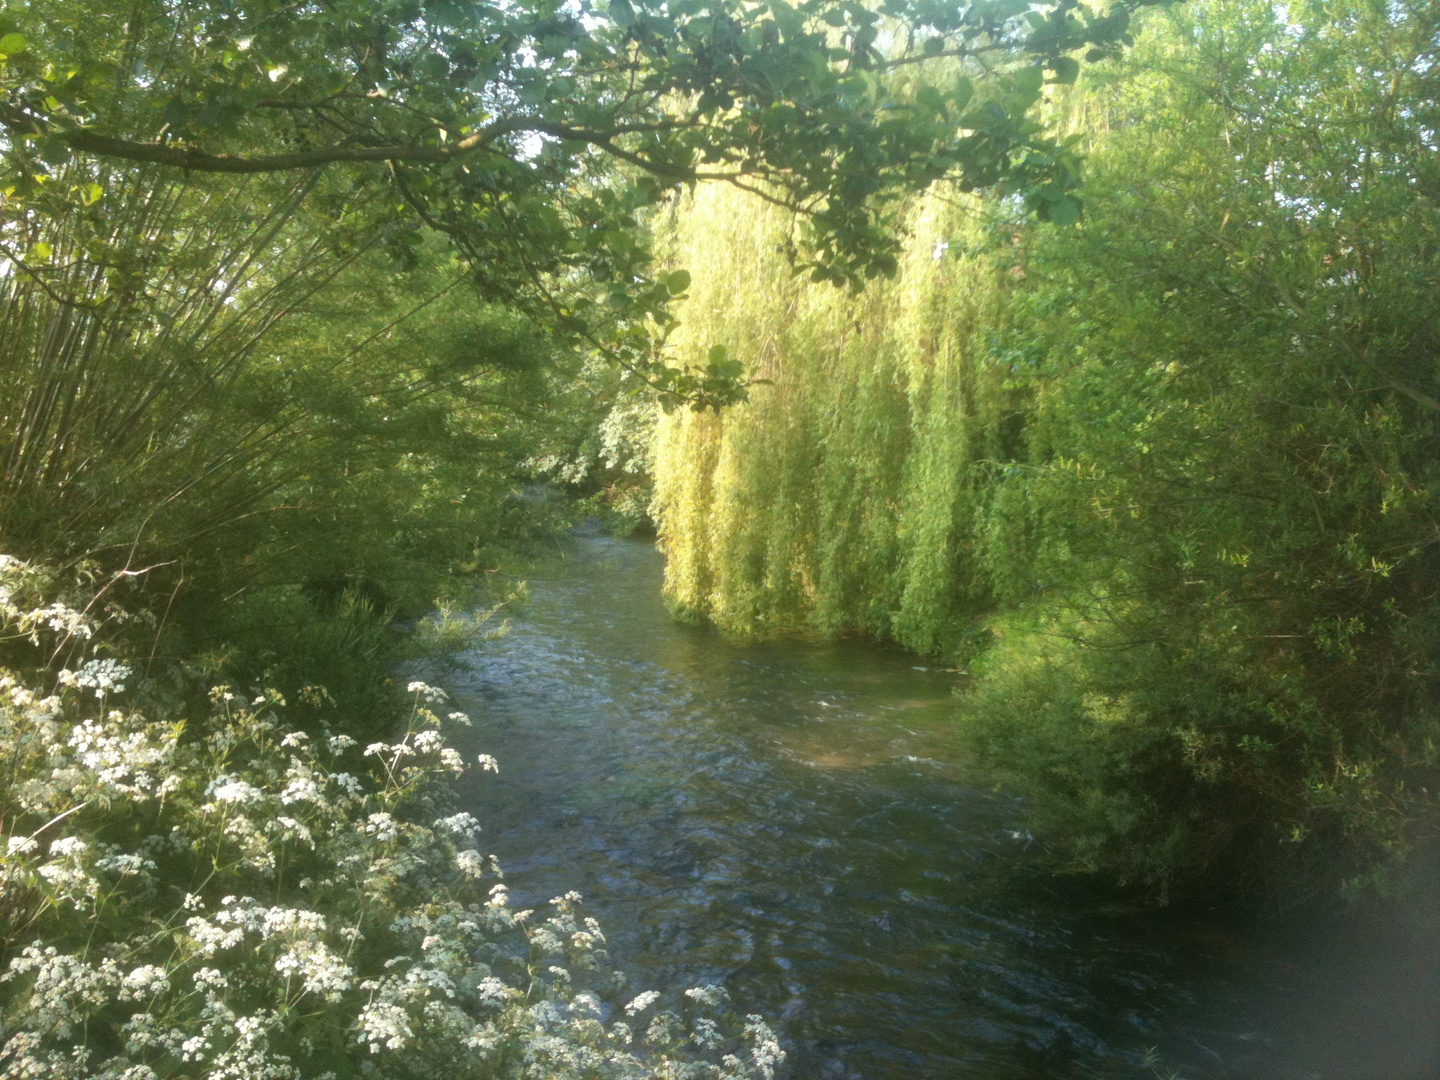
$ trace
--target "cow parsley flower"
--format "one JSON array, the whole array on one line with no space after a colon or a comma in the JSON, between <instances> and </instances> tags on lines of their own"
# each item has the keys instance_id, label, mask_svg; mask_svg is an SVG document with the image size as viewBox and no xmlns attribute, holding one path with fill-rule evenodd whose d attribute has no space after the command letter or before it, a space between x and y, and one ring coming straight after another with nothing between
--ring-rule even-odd
<instances>
[{"instance_id":1,"label":"cow parsley flower","mask_svg":"<svg viewBox=\"0 0 1440 1080\"><path fill-rule=\"evenodd\" d=\"M478 833L482 830L479 821L471 814L467 812L462 812L447 817L438 819L433 823L433 827L442 831L461 836L470 836Z\"/></svg>"},{"instance_id":2,"label":"cow parsley flower","mask_svg":"<svg viewBox=\"0 0 1440 1080\"><path fill-rule=\"evenodd\" d=\"M715 1008L720 1008L729 1004L729 994L723 987L712 984L707 984L685 990L685 995L699 1004Z\"/></svg>"},{"instance_id":3,"label":"cow parsley flower","mask_svg":"<svg viewBox=\"0 0 1440 1080\"><path fill-rule=\"evenodd\" d=\"M89 660L77 673L67 669L61 670L58 675L58 682L64 686L90 689L98 699L111 692L123 692L126 688L125 680L131 676L133 670L125 663L107 658Z\"/></svg>"},{"instance_id":4,"label":"cow parsley flower","mask_svg":"<svg viewBox=\"0 0 1440 1080\"><path fill-rule=\"evenodd\" d=\"M442 704L448 700L448 696L444 691L417 680L410 682L407 686L407 692L419 695L424 701L434 704Z\"/></svg>"},{"instance_id":5,"label":"cow parsley flower","mask_svg":"<svg viewBox=\"0 0 1440 1080\"><path fill-rule=\"evenodd\" d=\"M138 1001L155 996L169 990L169 978L164 969L151 965L144 965L134 969L125 977L121 990L121 1000L131 1000Z\"/></svg>"},{"instance_id":6,"label":"cow parsley flower","mask_svg":"<svg viewBox=\"0 0 1440 1080\"><path fill-rule=\"evenodd\" d=\"M635 997L625 1007L625 1011L628 1016L634 1016L647 1008L660 998L660 993L652 990L643 992Z\"/></svg>"},{"instance_id":7,"label":"cow parsley flower","mask_svg":"<svg viewBox=\"0 0 1440 1080\"><path fill-rule=\"evenodd\" d=\"M369 815L364 826L364 832L375 837L382 842L392 841L399 836L399 825L390 813L378 812Z\"/></svg>"},{"instance_id":8,"label":"cow parsley flower","mask_svg":"<svg viewBox=\"0 0 1440 1080\"><path fill-rule=\"evenodd\" d=\"M485 872L485 862L480 853L472 849L467 849L456 852L455 859L456 866L467 879L477 879L483 877Z\"/></svg>"},{"instance_id":9,"label":"cow parsley flower","mask_svg":"<svg viewBox=\"0 0 1440 1080\"><path fill-rule=\"evenodd\" d=\"M221 774L207 787L206 792L219 802L242 804L258 802L264 798L264 792L248 782L228 774Z\"/></svg>"},{"instance_id":10,"label":"cow parsley flower","mask_svg":"<svg viewBox=\"0 0 1440 1080\"><path fill-rule=\"evenodd\" d=\"M362 1042L367 1045L371 1053L377 1053L380 1049L401 1050L411 1041L412 1033L408 1013L394 1002L382 1000L369 1003L360 1014L359 1021Z\"/></svg>"}]
</instances>

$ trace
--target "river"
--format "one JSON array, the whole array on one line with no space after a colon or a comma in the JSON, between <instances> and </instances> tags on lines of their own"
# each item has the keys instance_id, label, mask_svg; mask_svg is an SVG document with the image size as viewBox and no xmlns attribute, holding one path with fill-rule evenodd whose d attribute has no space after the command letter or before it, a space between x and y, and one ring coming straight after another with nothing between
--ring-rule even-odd
<instances>
[{"instance_id":1,"label":"river","mask_svg":"<svg viewBox=\"0 0 1440 1080\"><path fill-rule=\"evenodd\" d=\"M746 1009L763 1013L780 1032L790 1055L785 1074L810 1080L1000 1080L1180 1076L1193 1080L1435 1080L1440 1027L1434 934L1390 909L1254 923L1151 909L1093 883L1042 872L1043 841L1026 832L1023 804L966 763L954 740L956 675L899 650L864 641L740 643L670 618L661 599L662 557L647 543L581 536L530 575L531 595L506 637L477 649L452 687L475 718L475 748L497 756L502 772L463 789L520 907L575 889L606 929L614 962L630 974L633 991L723 982Z\"/></svg>"}]
</instances>

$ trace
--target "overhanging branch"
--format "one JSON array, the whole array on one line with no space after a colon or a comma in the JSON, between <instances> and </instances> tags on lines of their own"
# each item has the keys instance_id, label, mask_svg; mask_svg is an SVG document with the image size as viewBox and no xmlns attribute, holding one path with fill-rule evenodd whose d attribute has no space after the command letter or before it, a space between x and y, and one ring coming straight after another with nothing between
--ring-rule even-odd
<instances>
[{"instance_id":1,"label":"overhanging branch","mask_svg":"<svg viewBox=\"0 0 1440 1080\"><path fill-rule=\"evenodd\" d=\"M506 135L533 133L586 143L653 173L688 179L692 171L682 166L654 161L616 146L614 138L631 133L671 131L694 124L695 119L614 125L601 131L548 122L540 118L514 117L498 120L446 145L399 142L381 145L362 145L348 140L321 147L284 154L253 156L207 152L200 149L111 137L86 128L57 129L40 117L20 109L0 110L0 125L19 135L49 135L76 151L106 158L158 165L193 172L242 175L316 169L335 164L390 163L443 164L488 148Z\"/></svg>"}]
</instances>

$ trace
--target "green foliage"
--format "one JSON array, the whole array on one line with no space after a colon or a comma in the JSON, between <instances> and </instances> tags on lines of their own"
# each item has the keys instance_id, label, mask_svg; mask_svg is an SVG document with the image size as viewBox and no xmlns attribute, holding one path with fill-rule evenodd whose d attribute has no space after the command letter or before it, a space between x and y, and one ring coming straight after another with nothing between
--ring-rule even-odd
<instances>
[{"instance_id":1,"label":"green foliage","mask_svg":"<svg viewBox=\"0 0 1440 1080\"><path fill-rule=\"evenodd\" d=\"M995 243L978 200L942 190L906 209L906 244L896 277L857 296L791 279L785 267L788 216L723 190L703 187L672 218L673 259L710 269L693 284L675 340L699 354L721 341L767 384L721 417L676 414L663 424L657 446L657 508L667 557L667 590L679 604L734 630L752 632L810 624L830 633L858 627L928 652L952 648L966 632L966 618L986 602L986 585L955 555L966 543L983 465L1006 454L1004 417L1013 409L1014 392L976 361L997 315L1001 272L980 256L947 253Z\"/></svg>"},{"instance_id":2,"label":"green foliage","mask_svg":"<svg viewBox=\"0 0 1440 1080\"><path fill-rule=\"evenodd\" d=\"M780 1052L758 1017L727 1031L702 1014L723 992L697 987L680 1013L602 1026L601 935L566 896L542 924L475 889L496 868L473 847L474 820L447 813L445 780L464 766L445 743L439 693L420 683L396 733L397 624L416 626L412 648L462 647L486 626L453 613L485 590L482 572L562 516L526 486L547 468L632 520L648 506L649 432L658 408L720 406L746 397L745 359L717 341L673 364L674 305L693 287L687 270L654 260L645 224L667 197L703 179L755 191L796 218L784 266L858 287L899 267L896 214L934 180L1011 194L1041 220L1074 221L1077 157L1034 118L1047 73L1058 83L1128 45L1129 0L1098 14L1076 4L864 5L826 0L760 5L728 0L418 4L28 0L0 11L0 748L1 862L0 1065L10 1077L333 1077L339 1075L769 1079ZM864 592L841 522L815 572L837 582L836 625ZM848 434L864 439L898 430L879 412ZM875 547L888 519L878 513L862 539ZM643 994L623 1008L632 1020L655 1002Z\"/></svg>"},{"instance_id":3,"label":"green foliage","mask_svg":"<svg viewBox=\"0 0 1440 1080\"><path fill-rule=\"evenodd\" d=\"M575 380L553 399L539 452L527 462L537 477L558 486L569 496L573 515L595 517L611 533L625 536L650 525L654 432L662 408L647 385L593 356L581 368ZM672 275L672 284L687 280L683 270Z\"/></svg>"},{"instance_id":4,"label":"green foliage","mask_svg":"<svg viewBox=\"0 0 1440 1080\"><path fill-rule=\"evenodd\" d=\"M1010 350L1038 357L1028 459L996 484L986 556L1001 600L1027 613L1031 631L1007 636L988 661L973 722L984 748L1092 818L1075 829L1088 861L1160 886L1196 873L1223 875L1230 886L1301 895L1403 862L1410 829L1433 813L1437 597L1435 593L1437 382L1433 359L1437 203L1429 181L1422 101L1434 46L1431 18L1418 8L1381 15L1363 6L1281 14L1267 7L1220 6L1172 15L1122 72L1092 90L1091 116L1107 116L1110 132L1095 142L1088 227L1073 237L1051 236L1034 245L1025 315L1011 319ZM1043 704L1021 689L1040 668L1051 691ZM1022 738L1009 732L1020 716L1038 718Z\"/></svg>"},{"instance_id":5,"label":"green foliage","mask_svg":"<svg viewBox=\"0 0 1440 1080\"><path fill-rule=\"evenodd\" d=\"M749 295L709 330L718 340L763 340L775 393L720 421L672 420L662 437L660 503L676 598L730 626L810 623L832 631L859 628L977 662L958 719L981 754L1031 793L1083 865L1167 892L1183 885L1281 899L1384 881L1434 819L1437 776L1436 444L1440 426L1436 352L1435 19L1428 7L1331 4L1300 8L1217 2L1155 16L1125 60L1090 72L1053 107L1090 136L1085 221L1079 229L974 232L955 267L983 299L979 315L937 290L938 324L962 346L954 384L970 396L931 414L913 404L932 370L897 362L897 347L923 356L934 337L903 329L894 307L788 292L768 306ZM741 250L707 260L723 269L775 244L784 224L771 221L761 242L732 227Z\"/></svg>"},{"instance_id":6,"label":"green foliage","mask_svg":"<svg viewBox=\"0 0 1440 1080\"><path fill-rule=\"evenodd\" d=\"M153 186L134 176L105 194L94 215L40 221L66 259L64 272L45 282L17 273L3 282L0 400L6 468L0 480L0 536L10 553L122 572L147 595L128 599L154 616L142 646L150 655L230 654L229 675L249 679L267 668L287 691L321 679L342 695L377 685L394 650L381 628L396 615L412 620L438 599L470 597L482 569L548 526L543 512L513 499L545 427L546 402L568 381L567 365L520 317L477 299L464 271L445 253L420 247L406 272L377 248L382 234L367 226L337 237L284 186L261 184L225 194L200 181L168 184L158 207ZM117 291L107 264L123 256L131 276ZM298 659L329 657L317 670L297 671Z\"/></svg>"},{"instance_id":7,"label":"green foliage","mask_svg":"<svg viewBox=\"0 0 1440 1080\"><path fill-rule=\"evenodd\" d=\"M948 175L969 189L998 187L1023 194L1041 218L1073 219L1077 160L1030 117L1048 70L1061 82L1075 77L1077 49L1093 60L1124 48L1132 0L1120 0L1101 15L1071 0L1037 11L1024 2L945 4L887 2L879 11L845 0L760 5L724 0L563 5L550 0L503 6L473 3L381 5L359 0L314 9L271 2L118 5L111 0L33 0L8 9L2 26L13 49L0 63L0 124L8 134L1 188L8 203L38 215L70 213L96 201L121 170L147 165L151 176L238 178L293 173L329 184L342 229L358 209L384 225L386 245L403 257L419 225L448 234L489 297L527 314L570 346L594 347L677 402L719 406L744 395L729 374L669 366L662 350L676 278L657 279L636 220L668 192L708 177L766 190L807 217L805 264L817 279L856 282L893 271L897 248L889 227L895 199ZM7 254L42 281L54 270L47 240L16 239ZM908 85L881 76L894 68L940 68L965 59L969 76Z\"/></svg>"}]
</instances>

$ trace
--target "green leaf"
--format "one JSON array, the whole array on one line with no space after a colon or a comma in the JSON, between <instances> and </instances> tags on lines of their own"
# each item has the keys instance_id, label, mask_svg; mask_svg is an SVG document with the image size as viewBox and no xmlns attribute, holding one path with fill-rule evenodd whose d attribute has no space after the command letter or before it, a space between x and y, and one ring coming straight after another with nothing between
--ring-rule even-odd
<instances>
[{"instance_id":1,"label":"green leaf","mask_svg":"<svg viewBox=\"0 0 1440 1080\"><path fill-rule=\"evenodd\" d=\"M727 358L727 350L725 345L721 344L717 344L710 347L707 358L710 365L716 365L723 364Z\"/></svg>"},{"instance_id":2,"label":"green leaf","mask_svg":"<svg viewBox=\"0 0 1440 1080\"><path fill-rule=\"evenodd\" d=\"M665 277L664 283L671 295L679 295L687 290L691 283L691 275L685 270L681 269L672 272Z\"/></svg>"},{"instance_id":3,"label":"green leaf","mask_svg":"<svg viewBox=\"0 0 1440 1080\"><path fill-rule=\"evenodd\" d=\"M69 146L58 138L42 138L39 144L39 158L47 164L58 167L68 162L71 156L71 150Z\"/></svg>"},{"instance_id":4,"label":"green leaf","mask_svg":"<svg viewBox=\"0 0 1440 1080\"><path fill-rule=\"evenodd\" d=\"M99 201L103 194L103 190L100 185L93 183L89 183L78 188L81 199L84 205L89 206L94 204Z\"/></svg>"},{"instance_id":5,"label":"green leaf","mask_svg":"<svg viewBox=\"0 0 1440 1080\"><path fill-rule=\"evenodd\" d=\"M629 27L635 22L635 12L629 0L610 0L609 9L610 20L616 25L622 27Z\"/></svg>"},{"instance_id":6,"label":"green leaf","mask_svg":"<svg viewBox=\"0 0 1440 1080\"><path fill-rule=\"evenodd\" d=\"M961 76L956 81L951 93L951 101L956 112L964 111L973 96L973 84L969 78Z\"/></svg>"},{"instance_id":7,"label":"green leaf","mask_svg":"<svg viewBox=\"0 0 1440 1080\"><path fill-rule=\"evenodd\" d=\"M1037 94L1044 82L1044 71L1039 67L1030 67L1016 72L1013 76L1013 84L1017 92L1023 94Z\"/></svg>"},{"instance_id":8,"label":"green leaf","mask_svg":"<svg viewBox=\"0 0 1440 1080\"><path fill-rule=\"evenodd\" d=\"M935 87L926 85L921 87L916 96L917 105L921 106L931 113L942 117L946 115L946 103L944 97Z\"/></svg>"},{"instance_id":9,"label":"green leaf","mask_svg":"<svg viewBox=\"0 0 1440 1080\"><path fill-rule=\"evenodd\" d=\"M12 55L25 52L28 46L26 39L18 33L9 33L0 38L0 53L7 55Z\"/></svg>"},{"instance_id":10,"label":"green leaf","mask_svg":"<svg viewBox=\"0 0 1440 1080\"><path fill-rule=\"evenodd\" d=\"M184 102L178 99L172 99L165 107L162 114L167 125L178 131L185 129L188 116L190 111Z\"/></svg>"},{"instance_id":11,"label":"green leaf","mask_svg":"<svg viewBox=\"0 0 1440 1080\"><path fill-rule=\"evenodd\" d=\"M1053 223L1063 227L1073 225L1080 218L1081 206L1077 200L1069 196L1064 196L1048 205L1048 219Z\"/></svg>"},{"instance_id":12,"label":"green leaf","mask_svg":"<svg viewBox=\"0 0 1440 1080\"><path fill-rule=\"evenodd\" d=\"M29 254L37 259L44 260L49 260L53 252L53 248L50 243L43 241L39 241L32 245L29 250Z\"/></svg>"},{"instance_id":13,"label":"green leaf","mask_svg":"<svg viewBox=\"0 0 1440 1080\"><path fill-rule=\"evenodd\" d=\"M1057 84L1068 85L1073 84L1077 79L1080 68L1079 62L1071 57L1060 57L1051 62L1051 67L1055 74L1050 81Z\"/></svg>"}]
</instances>

